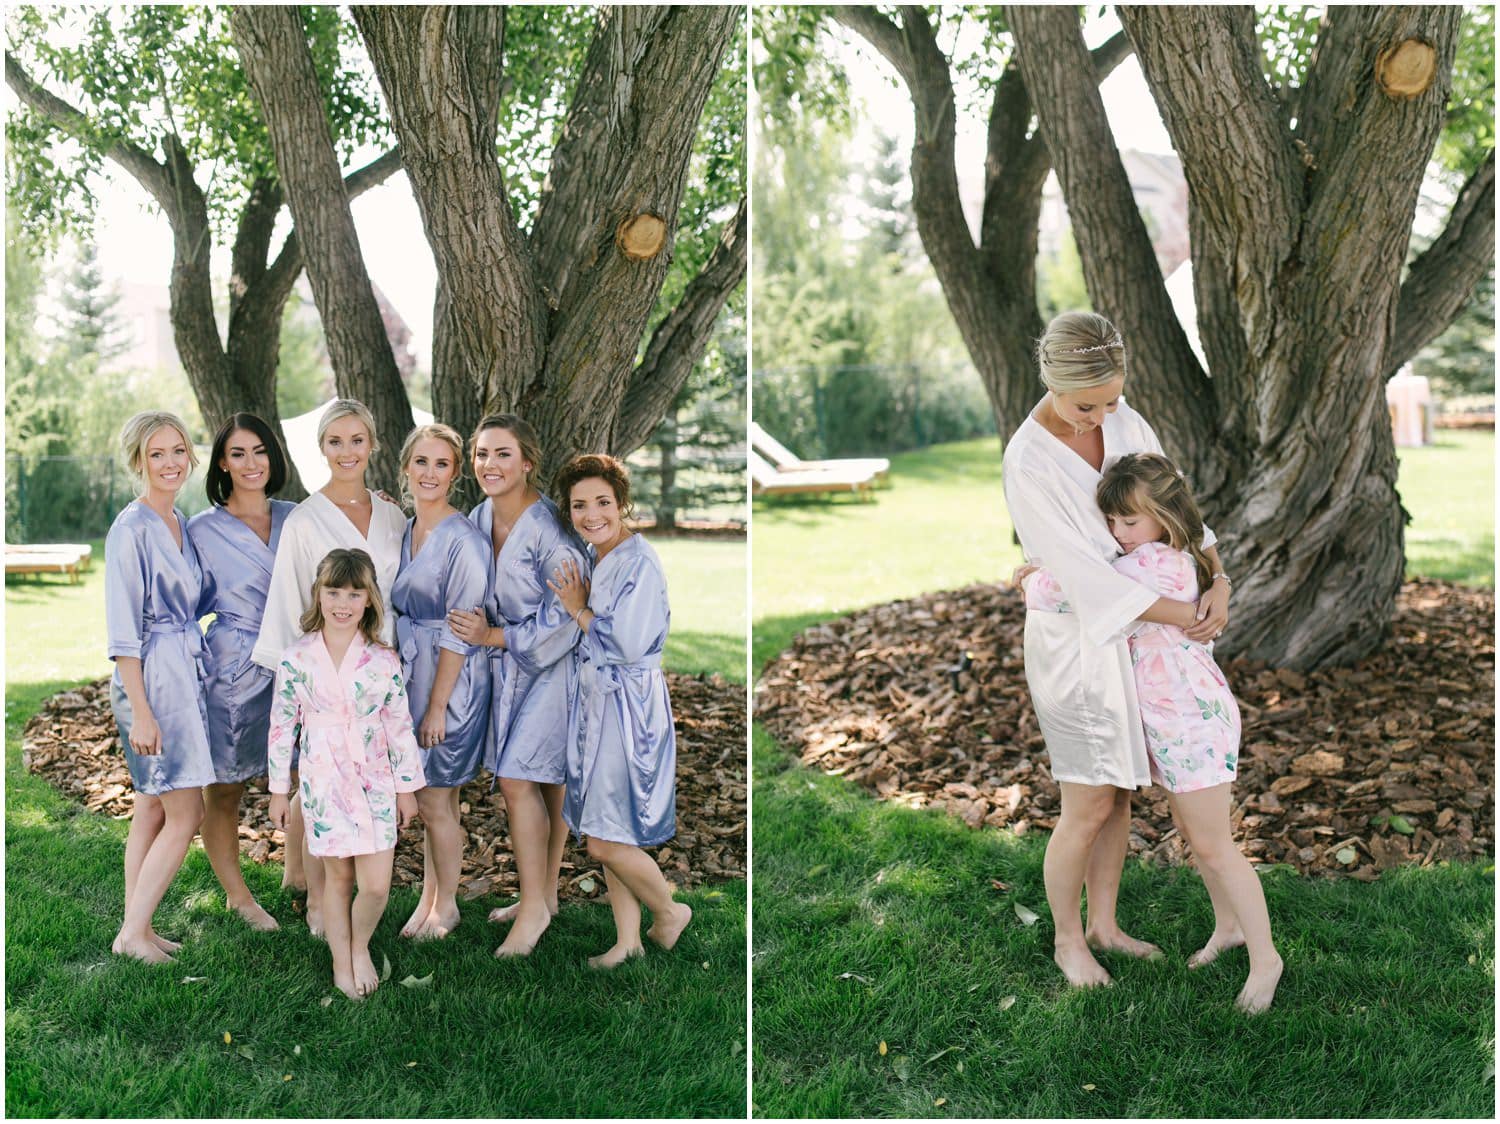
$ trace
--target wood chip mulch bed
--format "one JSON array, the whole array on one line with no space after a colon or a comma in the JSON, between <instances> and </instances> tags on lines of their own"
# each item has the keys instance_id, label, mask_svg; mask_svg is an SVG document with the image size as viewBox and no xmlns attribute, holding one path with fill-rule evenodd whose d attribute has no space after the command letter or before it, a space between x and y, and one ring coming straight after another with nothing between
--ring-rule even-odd
<instances>
[{"instance_id":1,"label":"wood chip mulch bed","mask_svg":"<svg viewBox=\"0 0 1500 1124\"><path fill-rule=\"evenodd\" d=\"M709 881L745 877L747 848L745 687L714 676L667 674L677 730L677 837L665 845L648 849L678 888L690 888ZM90 810L128 819L134 802L128 773L109 705L108 679L51 697L26 726L23 737L23 764ZM462 789L463 825L468 833L459 896L469 901L487 894L515 896L519 888L499 786L491 794L489 773ZM239 831L242 854L259 863L283 861L283 837L267 820L269 797L263 776L249 782ZM574 840L564 857L561 892L564 897L599 898L606 894L602 870ZM419 824L403 832L396 854L395 881L409 885L422 881L421 830Z\"/></svg>"},{"instance_id":2,"label":"wood chip mulch bed","mask_svg":"<svg viewBox=\"0 0 1500 1124\"><path fill-rule=\"evenodd\" d=\"M1373 879L1385 868L1494 854L1494 592L1438 582L1414 581L1402 589L1388 642L1356 666L1305 674L1235 658L1223 666L1243 713L1243 734L1232 816L1235 837L1254 863L1289 863L1303 873ZM755 694L755 716L808 766L847 777L885 799L916 807L941 807L975 828L1052 829L1061 808L1024 679L1022 636L1025 609L1018 593L1000 586L983 585L886 604L808 629L766 669ZM1130 850L1160 863L1189 862L1160 787L1137 792Z\"/></svg>"}]
</instances>

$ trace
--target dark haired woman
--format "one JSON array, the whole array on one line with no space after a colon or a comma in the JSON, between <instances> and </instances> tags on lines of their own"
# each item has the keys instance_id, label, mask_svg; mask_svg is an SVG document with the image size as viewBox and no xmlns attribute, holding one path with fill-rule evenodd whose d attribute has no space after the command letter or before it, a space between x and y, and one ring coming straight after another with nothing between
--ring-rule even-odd
<instances>
[{"instance_id":1,"label":"dark haired woman","mask_svg":"<svg viewBox=\"0 0 1500 1124\"><path fill-rule=\"evenodd\" d=\"M641 849L666 842L675 835L675 729L662 658L671 619L664 570L654 549L624 524L631 513L629 483L624 465L611 456L583 455L566 464L556 480L575 529L589 545L593 564L591 581L570 561L564 561L550 584L583 634L577 653L578 685L570 718L566 820L586 840L589 855L603 864L618 936L613 947L588 961L592 968L609 969L644 952L640 932L642 904L651 910L653 924L646 934L665 950L673 947L692 918L692 908L673 899L672 888L651 856Z\"/></svg>"},{"instance_id":2,"label":"dark haired woman","mask_svg":"<svg viewBox=\"0 0 1500 1124\"><path fill-rule=\"evenodd\" d=\"M486 765L497 775L504 796L520 884L520 902L491 913L490 921L514 921L495 956L526 956L532 951L557 911L558 878L568 830L562 814L566 773L571 657L580 633L546 581L564 559L585 566L582 548L560 519L556 507L531 482L542 457L535 431L519 416L502 414L483 417L472 438L472 466L485 499L469 517L488 540L494 556L483 610L449 611L449 627L461 641L490 648L492 701L486 747Z\"/></svg>"},{"instance_id":3,"label":"dark haired woman","mask_svg":"<svg viewBox=\"0 0 1500 1124\"><path fill-rule=\"evenodd\" d=\"M269 713L274 675L250 659L260 629L281 528L296 504L271 498L287 482L286 456L267 422L250 413L236 413L223 424L213 440L205 488L212 506L189 520L187 528L205 572L197 616L215 614L205 639L211 656L204 681L215 782L204 789L204 816L200 831L211 866L226 894L227 906L255 929L278 929L277 921L257 903L246 884L239 863L238 825L246 780L266 772Z\"/></svg>"}]
</instances>

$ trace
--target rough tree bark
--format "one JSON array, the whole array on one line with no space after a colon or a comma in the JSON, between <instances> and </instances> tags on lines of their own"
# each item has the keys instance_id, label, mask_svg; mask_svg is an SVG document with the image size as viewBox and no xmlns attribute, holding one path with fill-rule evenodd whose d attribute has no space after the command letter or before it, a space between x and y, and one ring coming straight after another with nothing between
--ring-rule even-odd
<instances>
[{"instance_id":1,"label":"rough tree bark","mask_svg":"<svg viewBox=\"0 0 1500 1124\"><path fill-rule=\"evenodd\" d=\"M228 343L220 343L208 260L214 237L208 221L208 202L197 183L192 163L177 137L168 132L161 137L162 160L138 145L117 142L105 155L140 184L161 209L172 232L172 273L169 287L173 342L206 425L213 431L236 410L249 410L280 430L282 417L276 407L276 368L281 342L281 316L302 267L302 249L295 230L286 236L274 259L270 258L272 233L283 201L280 186L265 178L254 183L240 215L231 252ZM24 105L63 133L86 133L93 125L84 113L34 80L9 52L5 54L5 81ZM348 176L343 182L350 200L384 182L402 165L399 153L389 152ZM298 500L307 494L293 464L288 466L291 477L281 495Z\"/></svg>"},{"instance_id":2,"label":"rough tree bark","mask_svg":"<svg viewBox=\"0 0 1500 1124\"><path fill-rule=\"evenodd\" d=\"M400 447L412 425L411 408L363 259L324 107L324 100L298 7L240 6L231 15L231 28L248 80L260 106L301 244L340 397L359 399L372 411L378 431L368 476L370 485L398 492Z\"/></svg>"},{"instance_id":3,"label":"rough tree bark","mask_svg":"<svg viewBox=\"0 0 1500 1124\"><path fill-rule=\"evenodd\" d=\"M1093 302L1121 323L1137 369L1130 391L1190 470L1236 582L1233 626L1221 642L1225 651L1300 669L1353 661L1381 643L1403 575L1403 513L1395 489L1396 463L1382 389L1396 346L1402 267L1425 167L1441 130L1459 17L1457 8L1329 7L1299 100L1296 132L1262 75L1251 8L1123 7L1120 13L1188 180L1199 326L1212 377L1182 354L1155 260L1118 209L1126 182L1097 97L1077 76L1084 49L1074 9L1017 7L1009 11L1042 132L1055 155ZM1420 95L1395 99L1374 80L1378 55L1413 39L1435 48L1435 78ZM1448 255L1494 255L1474 243L1493 238L1493 222L1476 221L1472 212L1486 189L1482 169L1428 262L1412 273L1420 286ZM1445 299L1413 290L1410 302L1414 340Z\"/></svg>"},{"instance_id":4,"label":"rough tree bark","mask_svg":"<svg viewBox=\"0 0 1500 1124\"><path fill-rule=\"evenodd\" d=\"M930 15L922 6L902 6L899 23L873 6L832 7L829 14L872 44L896 69L912 98L916 129L911 159L912 205L921 239L970 355L984 383L1001 433L1012 433L1040 397L1033 347L1044 328L1036 302L1037 235L1042 189L1052 164L1044 141L1030 130L1032 104L1019 69L1011 63L996 81L988 119L984 201L977 246L962 209L955 164L956 110L949 62L938 46ZM1123 32L1099 47L1081 72L1101 82L1131 51Z\"/></svg>"},{"instance_id":5,"label":"rough tree bark","mask_svg":"<svg viewBox=\"0 0 1500 1124\"><path fill-rule=\"evenodd\" d=\"M740 215L730 223L725 253L715 254L685 299L675 338L649 368L635 362L671 258L671 242L700 114L741 10L709 7L603 8L552 164L531 237L522 232L512 213L495 155L496 114L502 69L503 14L477 7L356 7L352 9L386 98L441 280L434 357L434 403L468 400L525 415L536 427L548 453L543 482L567 458L582 451L628 451L616 436L624 403L637 376L647 385L685 378L706 340L693 326L714 315L743 275L745 229ZM667 244L647 260L631 260L614 243L621 222L641 214L655 215L666 223ZM639 432L634 412L625 415L630 433ZM644 442L660 413L635 443Z\"/></svg>"}]
</instances>

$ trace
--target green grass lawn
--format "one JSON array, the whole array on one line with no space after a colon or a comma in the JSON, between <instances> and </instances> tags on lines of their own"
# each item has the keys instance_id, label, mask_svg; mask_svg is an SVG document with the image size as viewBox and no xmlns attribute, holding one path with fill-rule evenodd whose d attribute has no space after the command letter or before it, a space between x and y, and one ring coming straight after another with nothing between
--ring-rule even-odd
<instances>
[{"instance_id":1,"label":"green grass lawn","mask_svg":"<svg viewBox=\"0 0 1500 1124\"><path fill-rule=\"evenodd\" d=\"M205 856L196 844L156 917L161 932L188 940L174 965L156 968L112 957L107 949L120 918L124 824L88 812L21 768L20 732L46 696L104 674L102 543L95 542L95 571L77 587L55 578L6 582L6 1109L11 1116L738 1116L745 1110L745 883L731 882L683 895L696 911L695 923L673 954L654 952L612 974L589 973L583 959L613 942L613 924L607 905L568 905L529 961L496 962L490 954L503 931L485 922L489 898L462 904L463 924L446 943L414 946L395 933L416 902L414 890L397 890L371 947L392 962L391 980L366 1004L332 1001L326 949L294 921L290 900L279 891L280 867L243 864L250 886L287 927L275 934L254 934L226 912ZM694 590L696 574L711 573L723 588L744 589L744 544L663 541L657 544L674 591L674 629L689 639L667 653L673 671L720 671L742 681L744 617ZM422 987L400 987L399 980L431 976Z\"/></svg>"},{"instance_id":2,"label":"green grass lawn","mask_svg":"<svg viewBox=\"0 0 1500 1124\"><path fill-rule=\"evenodd\" d=\"M1072 993L1051 963L1051 926L1040 876L1045 835L971 830L945 814L884 805L853 784L804 768L759 729L754 755L754 1112L766 1116L1288 1116L1491 1116L1494 1108L1494 869L1492 861L1395 871L1374 884L1302 879L1286 867L1265 872L1264 885L1287 971L1274 1009L1257 1020L1244 1020L1231 1007L1247 964L1242 950L1198 974L1183 963L1212 928L1211 906L1196 871L1127 864L1122 889L1121 919L1168 952L1158 964L1108 957L1114 988ZM996 442L979 440L893 457L893 488L868 505L847 500L758 503L753 516L754 666L759 667L809 624L867 604L1007 576L1019 559L1004 506ZM1402 451L1400 488L1413 521L1407 533L1409 573L1489 585L1493 580L1493 434L1445 433L1437 447ZM1017 917L1017 903L1041 916L1029 928Z\"/></svg>"}]
</instances>

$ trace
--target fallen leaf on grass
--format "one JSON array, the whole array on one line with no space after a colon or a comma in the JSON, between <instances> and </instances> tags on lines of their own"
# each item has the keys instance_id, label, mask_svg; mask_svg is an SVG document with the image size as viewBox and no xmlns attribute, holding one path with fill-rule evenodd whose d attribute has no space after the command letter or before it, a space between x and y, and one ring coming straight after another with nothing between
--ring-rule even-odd
<instances>
[{"instance_id":1,"label":"fallen leaf on grass","mask_svg":"<svg viewBox=\"0 0 1500 1124\"><path fill-rule=\"evenodd\" d=\"M333 998L331 995L327 995L320 1000L320 1005L325 1008L330 1006L333 1002Z\"/></svg>"},{"instance_id":2,"label":"fallen leaf on grass","mask_svg":"<svg viewBox=\"0 0 1500 1124\"><path fill-rule=\"evenodd\" d=\"M1003 881L996 879L992 879L991 884L993 889L999 892L1007 892L1010 888L1009 884Z\"/></svg>"},{"instance_id":3,"label":"fallen leaf on grass","mask_svg":"<svg viewBox=\"0 0 1500 1124\"><path fill-rule=\"evenodd\" d=\"M980 988L983 984L977 983L970 986L966 991L971 994Z\"/></svg>"},{"instance_id":4,"label":"fallen leaf on grass","mask_svg":"<svg viewBox=\"0 0 1500 1124\"><path fill-rule=\"evenodd\" d=\"M237 1052L240 1056L250 1060L254 1060L255 1056L253 1048L247 1045L241 1045L237 1048Z\"/></svg>"},{"instance_id":5,"label":"fallen leaf on grass","mask_svg":"<svg viewBox=\"0 0 1500 1124\"><path fill-rule=\"evenodd\" d=\"M722 891L714 890L704 895L705 899L710 900L714 900L722 898L724 896Z\"/></svg>"},{"instance_id":6,"label":"fallen leaf on grass","mask_svg":"<svg viewBox=\"0 0 1500 1124\"><path fill-rule=\"evenodd\" d=\"M883 1040L878 1044L878 1052L881 1056L885 1056L888 1051L887 1043Z\"/></svg>"},{"instance_id":7,"label":"fallen leaf on grass","mask_svg":"<svg viewBox=\"0 0 1500 1124\"><path fill-rule=\"evenodd\" d=\"M704 961L701 965L702 969L706 970L710 969L710 961Z\"/></svg>"},{"instance_id":8,"label":"fallen leaf on grass","mask_svg":"<svg viewBox=\"0 0 1500 1124\"><path fill-rule=\"evenodd\" d=\"M1092 1092L1096 1090L1096 1085L1092 1083L1082 1085L1083 1090Z\"/></svg>"},{"instance_id":9,"label":"fallen leaf on grass","mask_svg":"<svg viewBox=\"0 0 1500 1124\"><path fill-rule=\"evenodd\" d=\"M956 1064L955 1069L957 1073L962 1074L965 1070L965 1065L964 1061L960 1060Z\"/></svg>"},{"instance_id":10,"label":"fallen leaf on grass","mask_svg":"<svg viewBox=\"0 0 1500 1124\"><path fill-rule=\"evenodd\" d=\"M578 882L578 887L581 892L585 894L592 894L596 888L597 884L592 877L585 877Z\"/></svg>"},{"instance_id":11,"label":"fallen leaf on grass","mask_svg":"<svg viewBox=\"0 0 1500 1124\"><path fill-rule=\"evenodd\" d=\"M909 1056L903 1055L897 1055L892 1060L893 1073L903 1082L907 1081L910 1076L911 1070L911 1060Z\"/></svg>"},{"instance_id":12,"label":"fallen leaf on grass","mask_svg":"<svg viewBox=\"0 0 1500 1124\"><path fill-rule=\"evenodd\" d=\"M829 864L818 864L807 871L806 877L813 878L825 873L830 869Z\"/></svg>"},{"instance_id":13,"label":"fallen leaf on grass","mask_svg":"<svg viewBox=\"0 0 1500 1124\"><path fill-rule=\"evenodd\" d=\"M392 968L387 955L382 953L382 966L379 979L383 982L388 981L392 972Z\"/></svg>"},{"instance_id":14,"label":"fallen leaf on grass","mask_svg":"<svg viewBox=\"0 0 1500 1124\"><path fill-rule=\"evenodd\" d=\"M226 1031L222 1033L222 1039L225 1044L230 1044L232 1041L232 1036L230 1032Z\"/></svg>"},{"instance_id":15,"label":"fallen leaf on grass","mask_svg":"<svg viewBox=\"0 0 1500 1124\"><path fill-rule=\"evenodd\" d=\"M293 1055L300 1056L302 1052L302 1047L299 1045L295 1045L293 1051Z\"/></svg>"},{"instance_id":16,"label":"fallen leaf on grass","mask_svg":"<svg viewBox=\"0 0 1500 1124\"><path fill-rule=\"evenodd\" d=\"M1013 995L1009 995L1002 998L999 1002L999 1010L1004 1011L1010 1009L1017 1002L1017 996Z\"/></svg>"},{"instance_id":17,"label":"fallen leaf on grass","mask_svg":"<svg viewBox=\"0 0 1500 1124\"><path fill-rule=\"evenodd\" d=\"M410 974L399 982L399 985L406 988L424 988L430 986L433 980L435 973L430 973L426 976L418 978Z\"/></svg>"},{"instance_id":18,"label":"fallen leaf on grass","mask_svg":"<svg viewBox=\"0 0 1500 1124\"><path fill-rule=\"evenodd\" d=\"M293 1080L293 1074L285 1074L283 1077L283 1082L289 1082Z\"/></svg>"},{"instance_id":19,"label":"fallen leaf on grass","mask_svg":"<svg viewBox=\"0 0 1500 1124\"><path fill-rule=\"evenodd\" d=\"M859 974L852 972L845 972L836 977L840 980L848 980L852 979L867 985L872 984L869 979Z\"/></svg>"},{"instance_id":20,"label":"fallen leaf on grass","mask_svg":"<svg viewBox=\"0 0 1500 1124\"><path fill-rule=\"evenodd\" d=\"M1404 835L1413 835L1415 831L1414 827L1401 815L1395 814L1390 817L1389 825L1392 830Z\"/></svg>"},{"instance_id":21,"label":"fallen leaf on grass","mask_svg":"<svg viewBox=\"0 0 1500 1124\"><path fill-rule=\"evenodd\" d=\"M1023 925L1030 926L1037 922L1040 918L1037 914L1020 903L1016 902L1013 907L1016 915Z\"/></svg>"},{"instance_id":22,"label":"fallen leaf on grass","mask_svg":"<svg viewBox=\"0 0 1500 1124\"><path fill-rule=\"evenodd\" d=\"M210 977L196 976L188 976L181 979L180 983L187 984L202 982L206 981Z\"/></svg>"},{"instance_id":23,"label":"fallen leaf on grass","mask_svg":"<svg viewBox=\"0 0 1500 1124\"><path fill-rule=\"evenodd\" d=\"M939 1107L947 1103L945 1097L938 1097L934 1102L934 1107Z\"/></svg>"},{"instance_id":24,"label":"fallen leaf on grass","mask_svg":"<svg viewBox=\"0 0 1500 1124\"><path fill-rule=\"evenodd\" d=\"M1352 847L1344 847L1335 852L1335 857L1338 862L1346 865L1355 861L1357 857L1357 851Z\"/></svg>"},{"instance_id":25,"label":"fallen leaf on grass","mask_svg":"<svg viewBox=\"0 0 1500 1124\"><path fill-rule=\"evenodd\" d=\"M410 1061L406 1063L406 1068L412 1068L418 1065L418 1061Z\"/></svg>"},{"instance_id":26,"label":"fallen leaf on grass","mask_svg":"<svg viewBox=\"0 0 1500 1124\"><path fill-rule=\"evenodd\" d=\"M959 1048L956 1046L950 1046L927 1058L923 1064L930 1064L950 1052Z\"/></svg>"}]
</instances>

